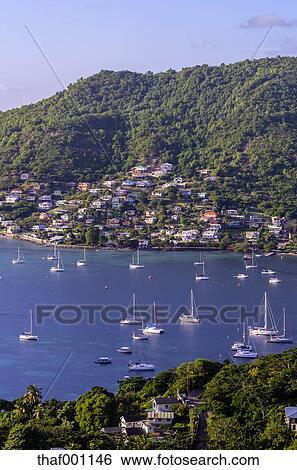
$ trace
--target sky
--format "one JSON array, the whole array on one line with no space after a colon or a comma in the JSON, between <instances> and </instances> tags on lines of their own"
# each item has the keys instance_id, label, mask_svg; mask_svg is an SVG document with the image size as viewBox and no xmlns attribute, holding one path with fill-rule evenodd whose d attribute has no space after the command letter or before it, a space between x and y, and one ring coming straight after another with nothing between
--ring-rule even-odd
<instances>
[{"instance_id":1,"label":"sky","mask_svg":"<svg viewBox=\"0 0 297 470\"><path fill-rule=\"evenodd\" d=\"M294 0L118 0L0 0L0 111L37 101L53 94L67 85L104 69L112 70L151 71L156 72L202 64L217 65L251 58L265 36L269 33L255 58L280 55L296 56L297 52L297 11ZM43 56L31 36L33 35L42 51ZM44 55L51 64L56 75L45 60Z\"/></svg>"}]
</instances>

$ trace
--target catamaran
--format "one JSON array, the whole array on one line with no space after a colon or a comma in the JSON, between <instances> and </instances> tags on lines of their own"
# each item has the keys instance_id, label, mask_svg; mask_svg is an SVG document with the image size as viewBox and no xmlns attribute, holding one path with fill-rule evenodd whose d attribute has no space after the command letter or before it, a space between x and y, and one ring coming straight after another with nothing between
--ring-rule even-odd
<instances>
[{"instance_id":1,"label":"catamaran","mask_svg":"<svg viewBox=\"0 0 297 470\"><path fill-rule=\"evenodd\" d=\"M146 334L162 334L165 332L163 328L158 327L157 312L155 302L154 302L152 310L152 323L150 323L143 329L143 333Z\"/></svg>"},{"instance_id":2,"label":"catamaran","mask_svg":"<svg viewBox=\"0 0 297 470\"><path fill-rule=\"evenodd\" d=\"M137 269L144 268L144 265L140 264L140 256L139 249L137 250L136 261L134 255L132 255L132 263L129 264L129 269Z\"/></svg>"},{"instance_id":3,"label":"catamaran","mask_svg":"<svg viewBox=\"0 0 297 470\"><path fill-rule=\"evenodd\" d=\"M39 338L37 334L36 328L33 319L33 314L32 309L30 309L29 320L29 324L25 331L19 335L19 340L24 341L37 341ZM35 333L34 331L35 329Z\"/></svg>"},{"instance_id":4,"label":"catamaran","mask_svg":"<svg viewBox=\"0 0 297 470\"><path fill-rule=\"evenodd\" d=\"M138 360L135 362L129 362L128 367L129 370L134 371L154 371L155 369L155 368L154 364L147 363L141 362L140 345L139 343L138 356Z\"/></svg>"},{"instance_id":5,"label":"catamaran","mask_svg":"<svg viewBox=\"0 0 297 470\"><path fill-rule=\"evenodd\" d=\"M57 254L57 245L55 245L57 244L53 245L53 250L52 254L48 254L47 256L47 260L50 261L54 261L58 259Z\"/></svg>"},{"instance_id":6,"label":"catamaran","mask_svg":"<svg viewBox=\"0 0 297 470\"><path fill-rule=\"evenodd\" d=\"M203 260L202 265L202 274L198 275L198 274L195 275L195 279L198 280L209 280L209 275L208 277L205 273L205 264Z\"/></svg>"},{"instance_id":7,"label":"catamaran","mask_svg":"<svg viewBox=\"0 0 297 470\"><path fill-rule=\"evenodd\" d=\"M84 247L83 254L83 258L78 260L76 264L78 265L76 266L85 266L87 265L86 256L86 250Z\"/></svg>"},{"instance_id":8,"label":"catamaran","mask_svg":"<svg viewBox=\"0 0 297 470\"><path fill-rule=\"evenodd\" d=\"M196 303L194 297L192 288L190 292L191 305L190 309L190 313L184 313L179 317L179 321L183 324L196 324L200 323L200 319L198 317L198 311Z\"/></svg>"},{"instance_id":9,"label":"catamaran","mask_svg":"<svg viewBox=\"0 0 297 470\"><path fill-rule=\"evenodd\" d=\"M255 258L255 254L253 249L252 251L251 260L250 260L251 262L250 263L246 263L246 269L254 269L258 268L258 266L257 262Z\"/></svg>"},{"instance_id":10,"label":"catamaran","mask_svg":"<svg viewBox=\"0 0 297 470\"><path fill-rule=\"evenodd\" d=\"M247 324L243 323L243 341L242 345L238 348L236 352L233 356L237 358L243 358L250 359L257 358L258 356L257 352L253 351L253 349L249 343L249 336L247 342L246 339L246 325Z\"/></svg>"},{"instance_id":11,"label":"catamaran","mask_svg":"<svg viewBox=\"0 0 297 470\"><path fill-rule=\"evenodd\" d=\"M21 252L20 247L18 247L17 253L17 257L12 259L12 264L23 264L24 262L24 257Z\"/></svg>"},{"instance_id":12,"label":"catamaran","mask_svg":"<svg viewBox=\"0 0 297 470\"><path fill-rule=\"evenodd\" d=\"M149 338L149 336L145 334L144 333L144 322L142 318L142 328L137 330L139 331L135 333L133 330L133 333L132 338L137 341L148 340Z\"/></svg>"},{"instance_id":13,"label":"catamaran","mask_svg":"<svg viewBox=\"0 0 297 470\"><path fill-rule=\"evenodd\" d=\"M57 257L57 262L56 266L52 266L50 269L51 272L64 272L64 267L63 263L62 258L60 255L60 253L58 250Z\"/></svg>"},{"instance_id":14,"label":"catamaran","mask_svg":"<svg viewBox=\"0 0 297 470\"><path fill-rule=\"evenodd\" d=\"M269 336L276 336L278 332L273 315L272 310L269 303L268 297L266 292L265 291L264 300L264 306L262 301L261 307L265 306L264 307L264 326L262 327L251 327L249 330L250 335ZM269 325L269 320L271 325L270 327Z\"/></svg>"},{"instance_id":15,"label":"catamaran","mask_svg":"<svg viewBox=\"0 0 297 470\"><path fill-rule=\"evenodd\" d=\"M252 350L252 346L247 343L246 342L246 326L244 322L243 325L243 340L241 341L235 341L231 347L232 352L233 351L237 351L243 349L249 350L250 351Z\"/></svg>"},{"instance_id":16,"label":"catamaran","mask_svg":"<svg viewBox=\"0 0 297 470\"><path fill-rule=\"evenodd\" d=\"M288 337L286 337L286 311L284 307L283 309L283 333L282 335L272 336L265 341L268 343L285 343L289 344L293 343L293 339Z\"/></svg>"},{"instance_id":17,"label":"catamaran","mask_svg":"<svg viewBox=\"0 0 297 470\"><path fill-rule=\"evenodd\" d=\"M142 319L136 317L136 298L135 294L133 294L132 299L132 316L127 316L127 318L121 320L120 323L120 324L125 325L137 325L142 324Z\"/></svg>"}]
</instances>

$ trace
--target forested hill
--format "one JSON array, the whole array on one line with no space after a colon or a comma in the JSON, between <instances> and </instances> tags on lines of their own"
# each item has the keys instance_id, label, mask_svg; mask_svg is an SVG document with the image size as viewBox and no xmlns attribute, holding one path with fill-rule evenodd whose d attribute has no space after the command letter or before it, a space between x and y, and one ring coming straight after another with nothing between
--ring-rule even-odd
<instances>
[{"instance_id":1,"label":"forested hill","mask_svg":"<svg viewBox=\"0 0 297 470\"><path fill-rule=\"evenodd\" d=\"M1 176L16 171L31 170L37 178L43 179L50 176L57 179L82 179L93 180L105 174L128 169L134 162L147 161L153 157L174 163L180 174L192 177L199 168L211 168L234 190L239 187L247 192L263 190L282 199L284 194L293 195L296 178L297 132L297 57L278 57L273 59L248 60L230 65L212 66L203 65L184 69L179 72L172 70L159 74L103 71L69 86L67 92L60 92L50 98L28 106L0 113L0 152ZM106 155L88 127L86 121L106 150Z\"/></svg>"}]
</instances>

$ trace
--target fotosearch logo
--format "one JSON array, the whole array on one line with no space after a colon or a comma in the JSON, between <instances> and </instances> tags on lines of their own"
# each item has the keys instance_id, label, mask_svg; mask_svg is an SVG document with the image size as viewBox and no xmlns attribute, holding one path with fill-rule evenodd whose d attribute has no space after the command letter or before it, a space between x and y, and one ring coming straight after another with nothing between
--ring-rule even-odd
<instances>
[{"instance_id":1,"label":"fotosearch logo","mask_svg":"<svg viewBox=\"0 0 297 470\"><path fill-rule=\"evenodd\" d=\"M50 320L62 325L76 325L86 321L88 325L93 325L99 322L111 325L118 325L122 321L129 319L138 320L144 324L150 322L154 319L160 324L175 324L179 323L180 316L185 314L193 315L188 306L182 305L173 310L170 305L139 305L135 309L131 306L127 307L118 304L102 305L74 305L70 304L52 305L44 304L36 306L36 324L41 325ZM239 305L227 305L219 308L213 305L205 305L198 308L193 314L196 317L202 322L208 322L212 324L219 324L256 323L259 319L259 306L254 306L251 310L247 306Z\"/></svg>"}]
</instances>

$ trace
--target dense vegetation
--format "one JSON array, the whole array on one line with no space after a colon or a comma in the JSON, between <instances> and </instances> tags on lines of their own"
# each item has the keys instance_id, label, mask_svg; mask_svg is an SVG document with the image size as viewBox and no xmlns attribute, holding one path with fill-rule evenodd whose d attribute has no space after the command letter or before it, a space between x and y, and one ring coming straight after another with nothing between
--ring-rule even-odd
<instances>
[{"instance_id":1,"label":"dense vegetation","mask_svg":"<svg viewBox=\"0 0 297 470\"><path fill-rule=\"evenodd\" d=\"M42 401L40 391L37 387L29 386L24 396L11 402L0 400L0 448L5 449L48 449L54 447L63 447L67 449L183 449L197 448L196 438L197 420L201 412L208 413L207 427L208 435L208 446L213 449L297 449L297 435L290 432L284 421L284 407L297 404L297 349L293 349L280 355L273 355L261 358L247 365L238 366L229 363L221 364L201 359L181 365L175 369L160 373L153 379L147 381L140 377L134 377L121 383L115 395L100 387L95 387L73 402L61 402L56 400ZM161 440L155 439L150 435L128 438L121 435L107 434L101 431L104 426L116 426L120 417L140 413L151 406L151 398L159 396L174 396L178 393L194 392L200 399L195 406L190 408L182 404L177 405L175 412L175 421L171 432Z\"/></svg>"},{"instance_id":2,"label":"dense vegetation","mask_svg":"<svg viewBox=\"0 0 297 470\"><path fill-rule=\"evenodd\" d=\"M296 123L297 117L297 58L278 57L215 67L204 65L184 69L179 72L172 70L159 74L103 71L69 86L67 92L61 92L39 103L0 113L0 144L1 186L5 187L12 181L11 176L23 170L30 170L37 179L85 179L91 181L104 175L124 171L136 162L147 162L153 158L174 163L180 175L195 176L197 169L208 167L221 179L215 190L217 204L222 205L237 201L246 206L253 206L264 210L272 206L277 207L280 214L296 218L296 202L295 198L297 175L296 165L297 145Z\"/></svg>"}]
</instances>

